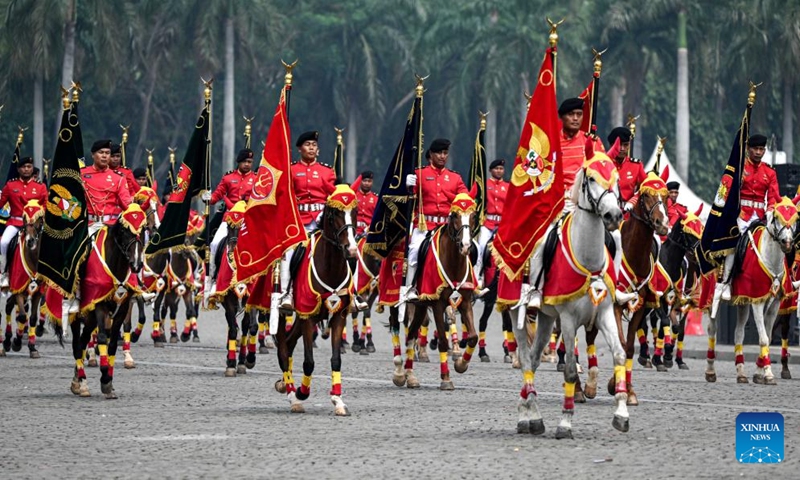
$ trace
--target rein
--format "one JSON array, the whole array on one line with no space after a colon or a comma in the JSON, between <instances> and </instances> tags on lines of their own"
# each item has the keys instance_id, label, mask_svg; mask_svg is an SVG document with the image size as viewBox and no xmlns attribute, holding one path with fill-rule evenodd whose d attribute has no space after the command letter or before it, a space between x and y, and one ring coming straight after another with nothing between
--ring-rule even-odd
<instances>
[{"instance_id":1,"label":"rein","mask_svg":"<svg viewBox=\"0 0 800 480\"><path fill-rule=\"evenodd\" d=\"M645 208L642 201L637 202L637 207L630 212L632 217L637 220L645 224L646 226L654 231L656 230L656 226L652 219L653 212L658 208L658 206L664 204L658 196L657 200L650 209L646 211L646 215L647 216L643 217L637 214L636 210ZM643 207L639 207L640 204Z\"/></svg>"},{"instance_id":2,"label":"rein","mask_svg":"<svg viewBox=\"0 0 800 480\"><path fill-rule=\"evenodd\" d=\"M618 201L619 200L615 192L610 188L604 191L599 198L595 199L589 190L588 185L588 181L589 177L584 173L581 189L583 196L587 198L590 205L590 210L582 206L579 200L577 207L584 211L600 216L599 206L606 194L612 194Z\"/></svg>"},{"instance_id":3,"label":"rein","mask_svg":"<svg viewBox=\"0 0 800 480\"><path fill-rule=\"evenodd\" d=\"M338 240L342 233L350 229L353 231L355 237L355 225L345 223L343 226L336 230L334 237L329 237L326 233L325 225L321 230L322 238L339 249L340 252L344 255L346 251L347 247ZM326 213L324 215L324 225L332 224L336 214L326 209Z\"/></svg>"},{"instance_id":4,"label":"rein","mask_svg":"<svg viewBox=\"0 0 800 480\"><path fill-rule=\"evenodd\" d=\"M334 288L332 287L322 280L318 273L315 260L316 235L312 235L310 241L310 256L309 261L310 267L313 277L322 288L326 290L326 292L331 294L331 297L337 296L331 303L335 303L338 307L338 292L344 289L348 284L352 278L352 274L349 268L346 268L346 275L338 287ZM322 234L322 235L324 239L324 234Z\"/></svg>"}]
</instances>

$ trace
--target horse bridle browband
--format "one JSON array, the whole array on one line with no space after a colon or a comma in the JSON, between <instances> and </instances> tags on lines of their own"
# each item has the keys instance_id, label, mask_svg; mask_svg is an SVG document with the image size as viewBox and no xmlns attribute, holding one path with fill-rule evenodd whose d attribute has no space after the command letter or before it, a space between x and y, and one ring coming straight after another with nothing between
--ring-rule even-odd
<instances>
[{"instance_id":1,"label":"horse bridle browband","mask_svg":"<svg viewBox=\"0 0 800 480\"><path fill-rule=\"evenodd\" d=\"M448 221L447 226L447 231L448 235L455 244L459 244L459 238L464 230L469 228L469 225L462 225L457 229L452 226L451 222ZM450 216L452 218L456 216L456 213L451 213Z\"/></svg>"},{"instance_id":2,"label":"horse bridle browband","mask_svg":"<svg viewBox=\"0 0 800 480\"><path fill-rule=\"evenodd\" d=\"M336 230L335 236L331 238L326 235L324 227L321 230L321 234L322 238L336 247L344 254L346 251L347 247L338 240L342 233L352 229L355 237L355 225L345 223L343 226ZM333 224L336 214L326 210L323 216L324 218L324 222ZM333 209L336 211L340 211L344 214L344 210L339 210Z\"/></svg>"},{"instance_id":3,"label":"horse bridle browband","mask_svg":"<svg viewBox=\"0 0 800 480\"><path fill-rule=\"evenodd\" d=\"M642 218L641 216L636 213L636 207L630 212L632 217L642 222L646 225L653 230L656 230L656 226L652 219L653 213L659 205L663 205L660 196L656 195L657 201L653 205L646 213L646 217ZM641 202L637 202L637 207Z\"/></svg>"},{"instance_id":4,"label":"horse bridle browband","mask_svg":"<svg viewBox=\"0 0 800 480\"><path fill-rule=\"evenodd\" d=\"M580 199L578 202L576 207L580 209L596 215L600 215L599 206L606 194L612 194L618 201L618 197L612 188L607 189L601 194L599 198L595 199L589 190L588 185L588 180L590 177L584 173L584 177L582 182L581 189L588 199L591 208L587 209L580 205Z\"/></svg>"}]
</instances>

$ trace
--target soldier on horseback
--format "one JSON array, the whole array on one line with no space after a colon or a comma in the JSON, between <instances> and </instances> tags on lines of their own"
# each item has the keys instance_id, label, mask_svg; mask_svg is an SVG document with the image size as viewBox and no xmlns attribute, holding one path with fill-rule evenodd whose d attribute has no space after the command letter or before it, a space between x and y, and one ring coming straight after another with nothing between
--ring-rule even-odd
<instances>
[{"instance_id":1,"label":"soldier on horseback","mask_svg":"<svg viewBox=\"0 0 800 480\"><path fill-rule=\"evenodd\" d=\"M113 171L118 173L124 177L127 186L131 195L134 196L139 189L139 185L131 169L121 165L121 145L112 142L111 147L111 153L109 161L109 168Z\"/></svg>"},{"instance_id":2,"label":"soldier on horseback","mask_svg":"<svg viewBox=\"0 0 800 480\"><path fill-rule=\"evenodd\" d=\"M646 176L641 160L629 157L629 152L632 135L631 131L625 127L616 127L609 134L607 138L609 145L614 145L618 138L621 145L614 160L615 165L619 173L619 201L624 212L628 212L632 210L638 200L638 195L635 195Z\"/></svg>"},{"instance_id":3,"label":"soldier on horseback","mask_svg":"<svg viewBox=\"0 0 800 480\"><path fill-rule=\"evenodd\" d=\"M351 188L355 191L358 202L358 210L356 230L356 235L359 236L365 234L368 228L378 201L378 196L372 190L374 175L373 171L365 171L352 183Z\"/></svg>"},{"instance_id":4,"label":"soldier on horseback","mask_svg":"<svg viewBox=\"0 0 800 480\"><path fill-rule=\"evenodd\" d=\"M8 247L12 240L18 233L23 224L23 209L29 200L37 200L41 206L47 202L47 187L36 179L33 174L33 157L23 157L17 167L18 178L10 181L4 186L0 195L0 205L10 204L10 215L0 241L0 288L8 288L9 284L6 268Z\"/></svg>"},{"instance_id":5,"label":"soldier on horseback","mask_svg":"<svg viewBox=\"0 0 800 480\"><path fill-rule=\"evenodd\" d=\"M491 176L486 183L486 215L484 223L480 228L478 239L478 252L475 270L478 280L478 289L475 294L479 297L486 292L485 287L483 266L483 259L487 245L496 231L502 217L504 204L508 191L508 182L504 181L505 163L505 159L496 159L491 163L489 168Z\"/></svg>"},{"instance_id":6,"label":"soldier on horseback","mask_svg":"<svg viewBox=\"0 0 800 480\"><path fill-rule=\"evenodd\" d=\"M684 205L677 202L677 199L679 195L680 183L676 181L671 181L666 183L668 191L667 210L670 229L680 219L684 218L688 212L688 208Z\"/></svg>"},{"instance_id":7,"label":"soldier on horseback","mask_svg":"<svg viewBox=\"0 0 800 480\"><path fill-rule=\"evenodd\" d=\"M741 211L737 222L741 232L745 232L753 221L762 220L767 212L767 207L779 202L781 198L776 173L770 166L762 162L762 158L765 152L767 139L765 135L755 134L749 137L747 144L747 155L742 173L740 196ZM715 296L724 300L731 300L731 271L734 263L735 253L731 253L726 256L723 275L715 290Z\"/></svg>"},{"instance_id":8,"label":"soldier on horseback","mask_svg":"<svg viewBox=\"0 0 800 480\"><path fill-rule=\"evenodd\" d=\"M434 139L426 155L430 162L427 166L418 169L416 173L407 176L406 185L414 189L421 205L422 219L415 219L408 252L408 271L406 279L406 290L405 301L418 301L419 295L414 282L417 269L419 249L423 241L430 231L447 222L452 202L458 193L468 193L460 174L450 169L445 167L449 154L450 141L446 139Z\"/></svg>"}]
</instances>

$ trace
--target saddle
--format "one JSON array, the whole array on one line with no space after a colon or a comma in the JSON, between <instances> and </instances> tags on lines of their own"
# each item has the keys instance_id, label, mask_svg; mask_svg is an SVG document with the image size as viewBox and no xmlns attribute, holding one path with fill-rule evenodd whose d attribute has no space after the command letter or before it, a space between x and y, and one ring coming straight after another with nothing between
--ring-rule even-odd
<instances>
[{"instance_id":1,"label":"saddle","mask_svg":"<svg viewBox=\"0 0 800 480\"><path fill-rule=\"evenodd\" d=\"M750 237L747 233L755 232L756 229L760 227L765 227L765 224L761 221L754 221L742 235L741 234L736 247L733 266L727 279L724 279L724 283L730 283L741 271L745 256L750 244Z\"/></svg>"},{"instance_id":2,"label":"saddle","mask_svg":"<svg viewBox=\"0 0 800 480\"><path fill-rule=\"evenodd\" d=\"M307 248L306 244L301 244L296 247L294 252L290 261L290 278L292 279L296 278L302 260L306 253Z\"/></svg>"},{"instance_id":3,"label":"saddle","mask_svg":"<svg viewBox=\"0 0 800 480\"><path fill-rule=\"evenodd\" d=\"M536 280L535 286L540 283L542 275L548 275L551 268L559 241L558 232L562 226L559 224L549 232L545 241L543 253L543 268ZM611 233L607 229L604 233L604 244L612 259L616 256L616 243ZM658 246L654 239L654 250L658 252Z\"/></svg>"}]
</instances>

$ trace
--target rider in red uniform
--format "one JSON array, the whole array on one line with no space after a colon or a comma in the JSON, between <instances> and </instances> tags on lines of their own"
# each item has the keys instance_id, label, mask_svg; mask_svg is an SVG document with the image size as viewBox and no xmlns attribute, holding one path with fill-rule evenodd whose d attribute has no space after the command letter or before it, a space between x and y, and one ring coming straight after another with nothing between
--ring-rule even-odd
<instances>
[{"instance_id":1,"label":"rider in red uniform","mask_svg":"<svg viewBox=\"0 0 800 480\"><path fill-rule=\"evenodd\" d=\"M430 162L427 166L417 169L416 173L407 176L406 185L414 189L419 198L424 221L420 222L415 216L408 253L408 267L406 281L406 301L414 301L418 300L418 293L413 283L417 266L419 249L422 242L429 231L447 222L452 201L458 193L467 193L467 189L459 173L445 167L449 154L450 141L446 139L434 139L426 155ZM422 229L418 228L422 222Z\"/></svg>"},{"instance_id":2,"label":"rider in red uniform","mask_svg":"<svg viewBox=\"0 0 800 480\"><path fill-rule=\"evenodd\" d=\"M577 98L570 98L563 101L558 110L558 114L562 124L561 137L561 155L565 187L565 210L572 211L574 206L570 198L572 189L577 173L581 169L586 158L585 154L586 150L587 134L580 130L583 120L583 110L584 100ZM595 151L605 151L600 138L594 138L593 145Z\"/></svg>"},{"instance_id":3,"label":"rider in red uniform","mask_svg":"<svg viewBox=\"0 0 800 480\"><path fill-rule=\"evenodd\" d=\"M485 293L484 288L483 259L485 250L488 243L494 234L502 218L503 210L505 201L509 187L509 183L504 180L504 173L505 159L496 159L490 164L489 169L491 175L486 182L486 216L483 224L480 228L478 239L478 255L475 267L475 271L478 279L478 286L477 295L481 296Z\"/></svg>"},{"instance_id":4,"label":"rider in red uniform","mask_svg":"<svg viewBox=\"0 0 800 480\"><path fill-rule=\"evenodd\" d=\"M114 171L119 173L124 176L130 193L133 197L139 189L139 185L132 171L128 168L121 165L121 146L118 144L112 143L111 148L111 153L109 163L109 168Z\"/></svg>"},{"instance_id":5,"label":"rider in red uniform","mask_svg":"<svg viewBox=\"0 0 800 480\"><path fill-rule=\"evenodd\" d=\"M86 193L88 218L89 222L89 232L91 236L104 225L112 225L116 223L118 214L126 209L132 201L132 196L126 180L124 176L110 168L111 140L98 140L93 144L91 149L93 164L82 168L81 173Z\"/></svg>"},{"instance_id":6,"label":"rider in red uniform","mask_svg":"<svg viewBox=\"0 0 800 480\"><path fill-rule=\"evenodd\" d=\"M763 219L768 209L781 199L776 173L770 166L762 162L762 158L766 150L767 137L763 135L757 134L749 136L747 147L747 156L742 173L740 196L740 215L737 221L741 232L745 232L752 222ZM723 276L717 284L715 295L719 294L723 300L730 300L730 274L736 253L732 253L726 256Z\"/></svg>"},{"instance_id":7,"label":"rider in red uniform","mask_svg":"<svg viewBox=\"0 0 800 480\"><path fill-rule=\"evenodd\" d=\"M371 189L373 184L374 175L372 171L364 171L353 183L351 187L356 193L358 204L358 210L356 230L356 235L361 235L365 233L369 227L375 209L377 205L378 197Z\"/></svg>"},{"instance_id":8,"label":"rider in red uniform","mask_svg":"<svg viewBox=\"0 0 800 480\"><path fill-rule=\"evenodd\" d=\"M620 148L614 160L617 169L619 173L619 181L620 205L626 213L631 211L638 200L638 196L635 195L641 183L645 180L646 176L643 165L640 160L629 157L630 142L632 135L630 130L625 127L615 127L606 138L612 147L618 138L620 142Z\"/></svg>"},{"instance_id":9,"label":"rider in red uniform","mask_svg":"<svg viewBox=\"0 0 800 480\"><path fill-rule=\"evenodd\" d=\"M32 157L23 157L17 167L18 178L11 180L4 186L0 195L0 206L10 204L10 215L0 241L0 287L7 288L9 284L6 269L8 247L13 237L17 235L23 224L23 209L29 200L36 200L44 207L47 201L47 186L37 180L33 175L34 169Z\"/></svg>"},{"instance_id":10,"label":"rider in red uniform","mask_svg":"<svg viewBox=\"0 0 800 480\"><path fill-rule=\"evenodd\" d=\"M678 203L677 200L679 193L680 184L676 181L671 181L666 184L669 194L668 192L667 206L668 220L670 228L683 216L685 216L688 212L688 208L682 204Z\"/></svg>"}]
</instances>

